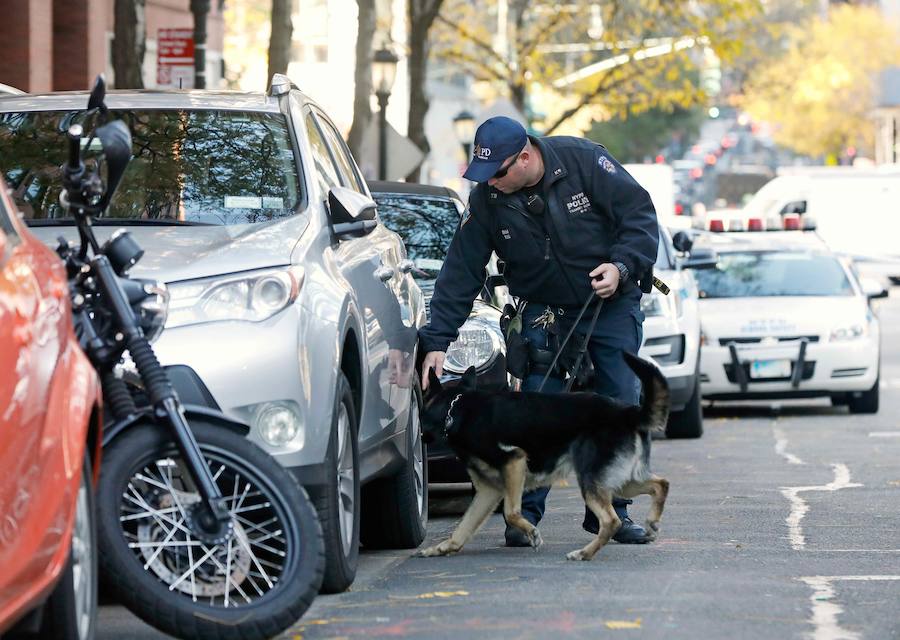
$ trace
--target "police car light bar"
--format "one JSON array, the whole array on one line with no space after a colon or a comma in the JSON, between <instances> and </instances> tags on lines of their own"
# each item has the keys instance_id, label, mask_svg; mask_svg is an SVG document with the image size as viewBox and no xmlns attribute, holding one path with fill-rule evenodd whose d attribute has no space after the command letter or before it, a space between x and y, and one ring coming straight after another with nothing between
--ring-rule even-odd
<instances>
[{"instance_id":1,"label":"police car light bar","mask_svg":"<svg viewBox=\"0 0 900 640\"><path fill-rule=\"evenodd\" d=\"M754 232L759 232L765 230L765 226L762 219L758 218L750 218L747 222L747 231Z\"/></svg>"},{"instance_id":2,"label":"police car light bar","mask_svg":"<svg viewBox=\"0 0 900 640\"><path fill-rule=\"evenodd\" d=\"M785 231L796 230L800 230L800 218L799 214L793 213L784 214L783 219L783 228Z\"/></svg>"}]
</instances>

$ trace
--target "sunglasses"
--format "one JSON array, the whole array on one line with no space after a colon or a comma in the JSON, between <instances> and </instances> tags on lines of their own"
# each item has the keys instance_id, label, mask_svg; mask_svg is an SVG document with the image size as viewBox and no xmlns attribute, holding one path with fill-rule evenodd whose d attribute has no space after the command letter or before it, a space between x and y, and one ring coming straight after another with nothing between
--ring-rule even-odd
<instances>
[{"instance_id":1,"label":"sunglasses","mask_svg":"<svg viewBox=\"0 0 900 640\"><path fill-rule=\"evenodd\" d=\"M504 178L513 165L516 163L518 158L522 151L520 150L513 158L511 162L505 166L502 167L491 177L498 180Z\"/></svg>"}]
</instances>

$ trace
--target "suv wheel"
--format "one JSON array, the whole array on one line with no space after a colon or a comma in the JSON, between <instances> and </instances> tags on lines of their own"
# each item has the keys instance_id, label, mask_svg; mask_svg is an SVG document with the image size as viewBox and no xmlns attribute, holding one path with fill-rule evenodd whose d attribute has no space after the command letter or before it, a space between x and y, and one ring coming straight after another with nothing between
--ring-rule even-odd
<instances>
[{"instance_id":1,"label":"suv wheel","mask_svg":"<svg viewBox=\"0 0 900 640\"><path fill-rule=\"evenodd\" d=\"M321 591L325 593L337 593L345 591L352 583L356 574L359 550L360 514L360 486L357 436L358 430L357 419L350 385L342 371L338 375L328 457L329 473L328 480L323 489L316 492L314 502L321 523L325 545L325 570Z\"/></svg>"},{"instance_id":2,"label":"suv wheel","mask_svg":"<svg viewBox=\"0 0 900 640\"><path fill-rule=\"evenodd\" d=\"M418 547L425 538L428 516L427 466L426 448L422 440L420 420L421 394L417 381L411 393L409 417L406 431L407 435L408 455L402 468L396 475L367 484L362 502L362 543L365 547L375 549L395 548L406 549Z\"/></svg>"}]
</instances>

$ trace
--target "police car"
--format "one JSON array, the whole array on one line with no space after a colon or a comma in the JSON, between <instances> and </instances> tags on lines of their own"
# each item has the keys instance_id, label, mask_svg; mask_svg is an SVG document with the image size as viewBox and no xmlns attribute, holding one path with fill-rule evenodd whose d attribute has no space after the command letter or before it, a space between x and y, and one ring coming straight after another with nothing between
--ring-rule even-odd
<instances>
[{"instance_id":1,"label":"police car","mask_svg":"<svg viewBox=\"0 0 900 640\"><path fill-rule=\"evenodd\" d=\"M702 331L701 342L701 373L702 397L713 400L772 399L830 397L834 405L847 405L852 413L877 413L879 404L879 321L870 300L888 295L879 283L859 278L850 261L832 252L816 234L800 231L746 231L742 233L706 233L694 245L713 249L719 258L715 269L696 271Z\"/></svg>"}]
</instances>

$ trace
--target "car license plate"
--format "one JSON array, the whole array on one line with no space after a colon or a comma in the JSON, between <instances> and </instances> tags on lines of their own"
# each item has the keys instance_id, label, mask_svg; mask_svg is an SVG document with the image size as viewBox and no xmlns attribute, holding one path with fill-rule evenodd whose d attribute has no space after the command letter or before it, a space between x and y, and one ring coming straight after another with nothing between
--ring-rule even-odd
<instances>
[{"instance_id":1,"label":"car license plate","mask_svg":"<svg viewBox=\"0 0 900 640\"><path fill-rule=\"evenodd\" d=\"M783 378L790 377L791 373L791 361L787 359L781 360L768 360L752 361L750 368L750 377L754 379Z\"/></svg>"}]
</instances>

